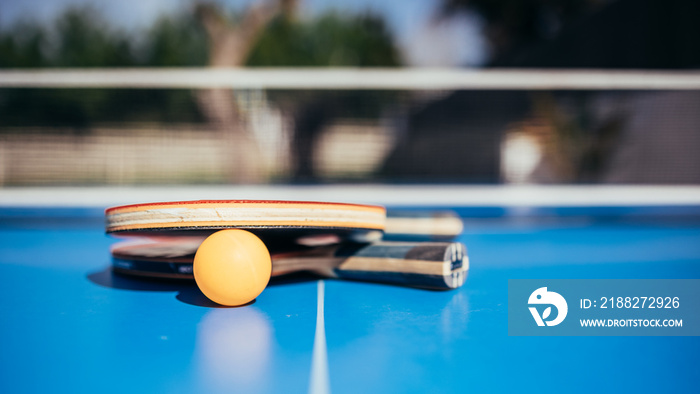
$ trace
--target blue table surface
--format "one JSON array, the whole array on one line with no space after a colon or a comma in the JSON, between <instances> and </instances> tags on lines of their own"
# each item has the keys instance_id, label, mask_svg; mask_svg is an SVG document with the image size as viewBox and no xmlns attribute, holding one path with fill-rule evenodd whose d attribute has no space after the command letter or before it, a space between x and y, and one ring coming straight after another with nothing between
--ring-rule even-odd
<instances>
[{"instance_id":1,"label":"blue table surface","mask_svg":"<svg viewBox=\"0 0 700 394\"><path fill-rule=\"evenodd\" d=\"M698 392L700 337L509 337L507 326L507 279L526 278L643 278L700 279L700 221L697 217L664 221L660 215L633 220L609 220L578 214L567 217L552 215L535 219L465 218L466 227L459 239L467 245L472 264L466 286L454 291L432 291L368 283L324 280L325 323L328 373L331 393L379 392L433 393L474 392ZM0 315L0 392L305 392L309 391L317 309L317 278L299 277L274 281L252 305L236 308L217 308L205 299L193 284L136 280L111 274L108 250L114 239L104 234L101 211L73 209L0 209Z\"/></svg>"}]
</instances>

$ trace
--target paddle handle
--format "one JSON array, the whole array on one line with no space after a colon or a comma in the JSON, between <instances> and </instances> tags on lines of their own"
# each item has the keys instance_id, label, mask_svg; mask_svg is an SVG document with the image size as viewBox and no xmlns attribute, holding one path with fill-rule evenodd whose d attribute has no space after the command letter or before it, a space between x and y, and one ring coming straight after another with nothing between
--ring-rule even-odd
<instances>
[{"instance_id":1,"label":"paddle handle","mask_svg":"<svg viewBox=\"0 0 700 394\"><path fill-rule=\"evenodd\" d=\"M422 242L418 243L396 242L380 242L369 244L344 245L312 250L307 252L273 256L273 276L304 270L313 271L325 276L346 279L377 282L416 287L439 289L451 289L460 287L465 281L469 266L466 248L462 243L452 242Z\"/></svg>"}]
</instances>

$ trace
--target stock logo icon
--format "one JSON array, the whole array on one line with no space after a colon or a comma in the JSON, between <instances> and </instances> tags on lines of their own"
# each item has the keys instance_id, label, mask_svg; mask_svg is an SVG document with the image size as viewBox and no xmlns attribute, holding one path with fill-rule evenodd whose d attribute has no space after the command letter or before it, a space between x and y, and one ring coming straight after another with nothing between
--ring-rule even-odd
<instances>
[{"instance_id":1,"label":"stock logo icon","mask_svg":"<svg viewBox=\"0 0 700 394\"><path fill-rule=\"evenodd\" d=\"M545 308L540 316L540 314L535 306L529 306L529 309L538 326L555 326L561 323L566 317L568 310L568 306L566 300L560 294L551 291L547 291L547 287L541 287L534 291L530 296L528 300L528 305L549 305L546 309ZM557 311L554 319L550 320L546 320L552 315L552 307L556 308Z\"/></svg>"}]
</instances>

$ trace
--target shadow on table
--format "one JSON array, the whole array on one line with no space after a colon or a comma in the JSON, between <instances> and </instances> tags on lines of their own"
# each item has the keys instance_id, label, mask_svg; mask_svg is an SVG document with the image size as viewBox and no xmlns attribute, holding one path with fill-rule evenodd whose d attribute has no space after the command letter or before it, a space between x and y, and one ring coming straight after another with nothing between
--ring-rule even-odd
<instances>
[{"instance_id":1,"label":"shadow on table","mask_svg":"<svg viewBox=\"0 0 700 394\"><path fill-rule=\"evenodd\" d=\"M214 303L203 294L192 280L184 279L175 279L151 278L132 276L116 273L112 271L111 266L104 269L87 274L86 277L90 282L99 286L121 290L151 292L177 292L176 299L186 304L202 307L213 308L231 308ZM278 286L313 281L317 280L319 277L312 274L300 273L296 273L279 277L271 278L268 286ZM241 306L242 307L248 306L253 304L257 301L254 300L249 303Z\"/></svg>"},{"instance_id":2,"label":"shadow on table","mask_svg":"<svg viewBox=\"0 0 700 394\"><path fill-rule=\"evenodd\" d=\"M133 276L128 276L114 273L109 266L101 270L87 274L87 279L93 283L100 286L115 289L136 291L159 292L169 292L180 291L184 289L197 286L192 281L180 279L161 279L155 280L148 278L144 278Z\"/></svg>"}]
</instances>

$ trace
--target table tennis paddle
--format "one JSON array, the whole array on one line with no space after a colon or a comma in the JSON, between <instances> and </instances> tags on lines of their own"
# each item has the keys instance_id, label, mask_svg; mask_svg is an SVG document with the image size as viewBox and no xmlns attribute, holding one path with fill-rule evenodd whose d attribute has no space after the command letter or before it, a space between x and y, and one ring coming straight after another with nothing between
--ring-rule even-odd
<instances>
[{"instance_id":1,"label":"table tennis paddle","mask_svg":"<svg viewBox=\"0 0 700 394\"><path fill-rule=\"evenodd\" d=\"M337 203L253 200L200 200L129 205L110 208L105 211L107 233L122 235L151 235L155 233L173 235L209 234L222 229L237 228L252 232L267 244L297 243L302 244L337 243L343 241L367 242L379 240L385 227L386 209L379 206Z\"/></svg>"},{"instance_id":2,"label":"table tennis paddle","mask_svg":"<svg viewBox=\"0 0 700 394\"><path fill-rule=\"evenodd\" d=\"M379 282L426 288L443 289L457 288L464 283L469 265L464 244L452 242L378 242L369 244L346 243L319 247L303 247L293 251L279 252L272 251L272 277L302 271L308 271L326 277ZM143 238L117 243L112 248L112 264L115 272L132 275L163 278L193 279L193 259L199 245L203 241L203 237L156 237L154 238Z\"/></svg>"},{"instance_id":3,"label":"table tennis paddle","mask_svg":"<svg viewBox=\"0 0 700 394\"><path fill-rule=\"evenodd\" d=\"M386 240L449 240L462 233L463 225L461 220L453 211L387 210L379 206L337 203L255 200L203 200L127 205L106 209L106 232L118 235L151 235L155 233L190 235L195 233L208 234L226 228L240 228L253 232L267 243L290 242L311 245L337 243L342 241L369 242L379 240L382 236Z\"/></svg>"},{"instance_id":4,"label":"table tennis paddle","mask_svg":"<svg viewBox=\"0 0 700 394\"><path fill-rule=\"evenodd\" d=\"M129 237L157 235L161 238L175 236L206 236L223 229L242 229L253 233L264 242L273 256L273 275L297 271L313 271L327 276L378 281L423 287L454 288L463 284L467 267L464 245L447 243L424 244L416 243L401 244L379 243L387 226L386 209L381 206L320 202L247 200L202 200L140 204L115 207L106 210L106 233ZM169 246L156 242L149 245L113 247L115 271L150 276L188 277L196 245L186 254L171 252L187 245L180 238L178 246ZM429 223L434 223L428 232L438 233L437 238L453 237L461 231L461 219L436 216L431 219L423 216L418 223L410 214L398 219L393 227L395 234L416 235ZM157 256L164 249L170 248L170 257ZM175 255L187 261L173 261ZM434 225L435 218L444 225Z\"/></svg>"},{"instance_id":5,"label":"table tennis paddle","mask_svg":"<svg viewBox=\"0 0 700 394\"><path fill-rule=\"evenodd\" d=\"M437 209L426 210L422 209L387 209L383 240L418 241L449 241L455 238L461 234L464 228L463 220L453 210Z\"/></svg>"}]
</instances>

